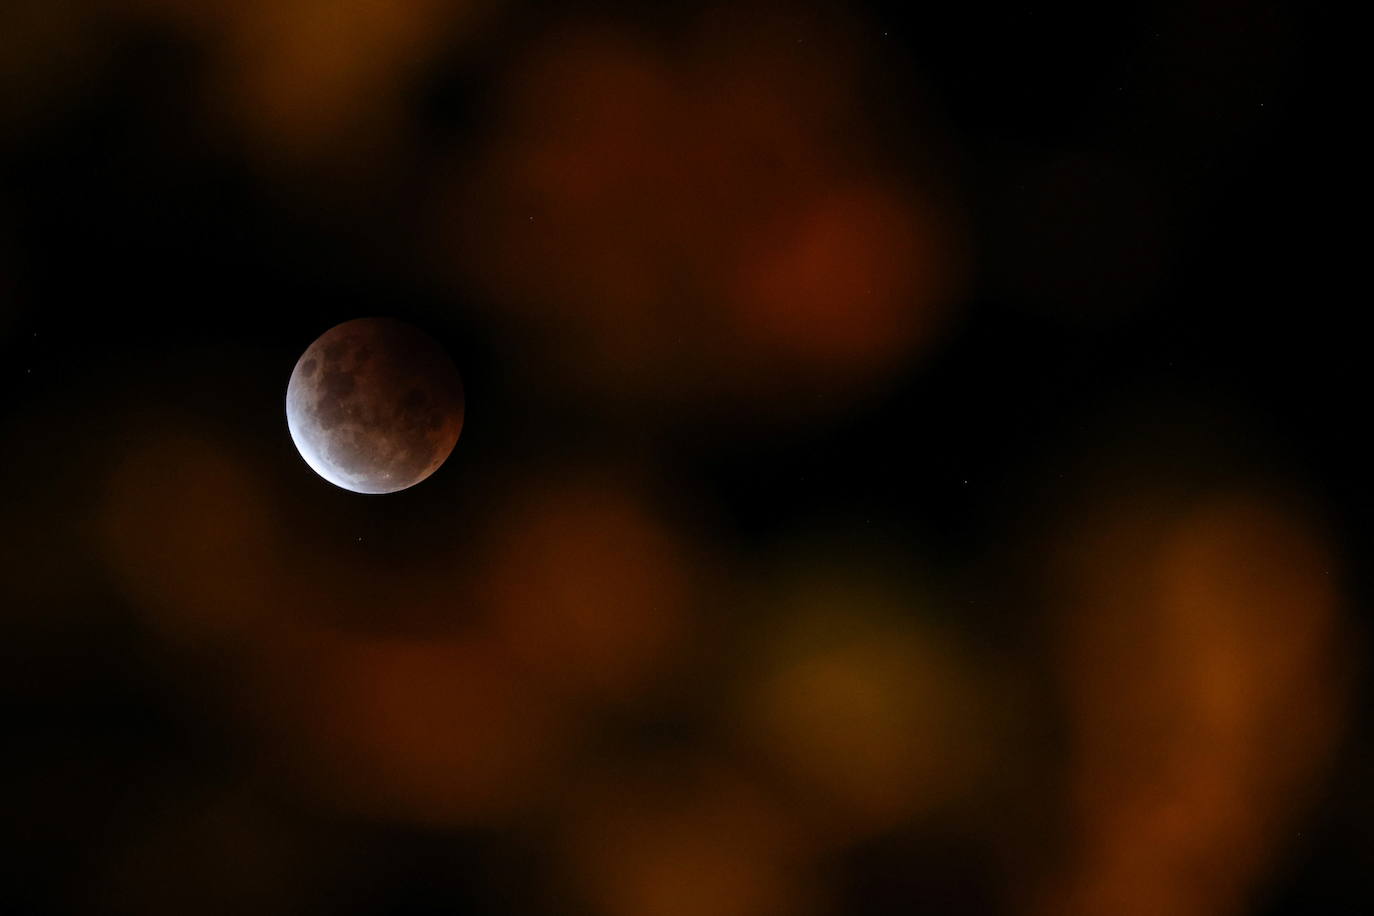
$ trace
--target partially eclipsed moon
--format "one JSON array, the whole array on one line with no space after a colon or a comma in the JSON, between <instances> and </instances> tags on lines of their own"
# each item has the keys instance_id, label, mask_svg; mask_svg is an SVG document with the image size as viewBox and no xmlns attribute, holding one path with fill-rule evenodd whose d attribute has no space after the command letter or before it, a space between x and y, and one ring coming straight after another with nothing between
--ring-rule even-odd
<instances>
[{"instance_id":1,"label":"partially eclipsed moon","mask_svg":"<svg viewBox=\"0 0 1374 916\"><path fill-rule=\"evenodd\" d=\"M375 494L399 491L426 479L448 458L462 430L465 400L460 377L450 358L432 338L412 326L391 319L367 318L341 323L318 338L299 359L289 381L286 402L288 426L295 445L309 466L327 481L352 492Z\"/></svg>"}]
</instances>

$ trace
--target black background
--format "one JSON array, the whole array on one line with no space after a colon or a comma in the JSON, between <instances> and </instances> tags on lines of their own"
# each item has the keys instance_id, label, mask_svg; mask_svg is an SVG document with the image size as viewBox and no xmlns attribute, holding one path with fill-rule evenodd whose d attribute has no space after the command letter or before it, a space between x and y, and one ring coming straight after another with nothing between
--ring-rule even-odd
<instances>
[{"instance_id":1,"label":"black background","mask_svg":"<svg viewBox=\"0 0 1374 916\"><path fill-rule=\"evenodd\" d=\"M438 60L409 93L407 167L340 190L324 205L285 193L227 145L199 110L206 74L201 50L174 30L136 19L117 20L99 75L0 138L5 323L0 329L6 491L38 495L53 515L80 515L95 499L105 456L81 446L120 435L101 404L174 406L211 419L277 460L290 511L313 518L306 535L337 545L366 537L409 557L446 514L476 501L462 472L556 450L648 439L676 476L708 495L741 553L761 550L818 519L879 517L950 576L966 625L994 644L1018 642L1028 624L986 600L999 586L960 571L1014 547L1014 534L1058 495L1043 482L1090 471L1063 456L1092 431L1111 429L1124 441L1153 441L1168 404L1213 438L1218 466L1300 480L1336 531L1357 624L1366 587L1360 558L1370 539L1362 426L1364 338L1357 333L1349 177L1337 126L1346 121L1324 11L1303 4L870 4L855 13L883 35L885 110L900 118L905 93L923 92L941 111L974 231L975 281L941 347L879 395L819 421L747 436L727 421L707 435L643 430L577 402L531 397L507 367L522 356L474 307L483 294L442 289L416 271L406 242L446 150L479 144L490 128L501 60L574 10L513 6L494 16L477 51ZM232 738L190 714L172 686L140 675L147 640L113 616L78 639L5 638L5 849L0 908L16 913L86 912L71 896L115 811L147 802L140 782L159 760L189 756L213 770L240 766ZM381 312L426 326L452 352L468 386L468 427L450 465L419 491L357 509L303 485L278 405L293 360L321 330L348 318ZM536 898L491 894L492 874L525 875L527 851L507 838L377 827L362 830L375 871L357 887L311 913L559 912ZM1369 905L1369 726L1358 715L1296 852L1272 869L1256 913L1351 913ZM979 839L894 839L852 852L846 913L910 912L913 899L940 913L1010 912L985 883ZM1141 200L1088 170L1068 195L1045 201L1019 179L1034 163L1107 153L1142 164L1153 189ZM2 534L11 551L80 579L89 575L61 536L14 525ZM690 7L609 10L669 32ZM332 816L304 809L291 822L304 837L334 833ZM1169 84L1196 91L1197 108L1183 113L1162 102ZM56 498L40 495L53 479L72 480ZM1103 317L1083 303L1120 302Z\"/></svg>"}]
</instances>

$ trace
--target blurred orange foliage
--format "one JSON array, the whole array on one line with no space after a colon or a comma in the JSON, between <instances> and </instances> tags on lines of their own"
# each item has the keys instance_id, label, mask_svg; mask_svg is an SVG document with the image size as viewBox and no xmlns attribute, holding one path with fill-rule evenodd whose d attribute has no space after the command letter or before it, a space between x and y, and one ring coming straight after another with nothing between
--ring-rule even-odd
<instances>
[{"instance_id":1,"label":"blurred orange foliage","mask_svg":"<svg viewBox=\"0 0 1374 916\"><path fill-rule=\"evenodd\" d=\"M603 700L633 696L665 663L686 634L694 573L680 539L634 490L604 479L574 478L562 481L528 481L501 510L480 569L482 603L495 636L526 673L560 693L595 696Z\"/></svg>"},{"instance_id":2,"label":"blurred orange foliage","mask_svg":"<svg viewBox=\"0 0 1374 916\"><path fill-rule=\"evenodd\" d=\"M1075 843L1067 876L1044 911L1060 914L1173 914L1211 916L1243 912L1255 879L1282 848L1283 826L1305 805L1343 720L1343 679L1337 627L1340 605L1330 546L1319 525L1300 508L1267 491L1236 490L1188 500L1162 494L1109 504L1085 526L1063 581L1062 668L1074 738L1071 771Z\"/></svg>"},{"instance_id":3,"label":"blurred orange foliage","mask_svg":"<svg viewBox=\"0 0 1374 916\"><path fill-rule=\"evenodd\" d=\"M966 247L949 184L928 161L884 162L877 154L877 127L861 115L863 65L843 23L805 30L806 41L789 37L798 28L770 29L765 14L707 17L672 43L622 28L573 28L547 37L513 65L501 125L474 171L466 163L440 218L436 254L442 268L481 288L532 350L546 383L622 405L663 400L796 408L802 395L823 391L842 401L874 384L929 344L961 288Z\"/></svg>"}]
</instances>

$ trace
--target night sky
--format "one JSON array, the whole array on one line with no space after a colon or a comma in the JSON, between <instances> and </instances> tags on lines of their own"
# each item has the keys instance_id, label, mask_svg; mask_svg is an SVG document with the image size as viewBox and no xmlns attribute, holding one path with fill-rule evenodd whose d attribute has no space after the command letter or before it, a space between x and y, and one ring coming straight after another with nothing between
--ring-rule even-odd
<instances>
[{"instance_id":1,"label":"night sky","mask_svg":"<svg viewBox=\"0 0 1374 916\"><path fill-rule=\"evenodd\" d=\"M1374 856L1364 554L1370 541L1367 466L1355 409L1365 372L1352 283L1351 188L1328 14L1298 3L634 4L279 0L12 0L0 14L0 457L1 734L0 910L21 914L987 914L1318 914L1368 909ZM295 360L326 329L362 316L395 316L434 335L462 372L468 411L458 447L433 477L402 493L362 497L316 478L291 444L282 403Z\"/></svg>"}]
</instances>

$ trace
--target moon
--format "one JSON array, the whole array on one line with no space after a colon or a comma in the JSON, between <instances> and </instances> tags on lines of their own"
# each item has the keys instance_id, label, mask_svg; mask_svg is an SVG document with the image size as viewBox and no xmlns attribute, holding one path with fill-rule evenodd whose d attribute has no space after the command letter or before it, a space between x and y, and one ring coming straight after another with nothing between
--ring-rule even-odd
<instances>
[{"instance_id":1,"label":"moon","mask_svg":"<svg viewBox=\"0 0 1374 916\"><path fill-rule=\"evenodd\" d=\"M464 390L456 367L438 343L424 332L408 324L388 318L362 318L340 324L317 338L297 361L287 386L286 417L291 436L304 461L324 480L356 493L381 494L404 490L428 478L444 463L459 438L464 418Z\"/></svg>"}]
</instances>

